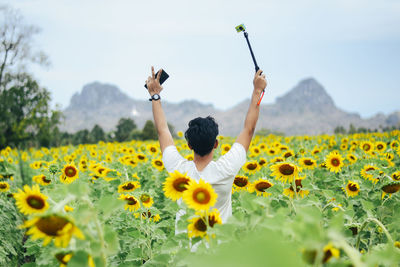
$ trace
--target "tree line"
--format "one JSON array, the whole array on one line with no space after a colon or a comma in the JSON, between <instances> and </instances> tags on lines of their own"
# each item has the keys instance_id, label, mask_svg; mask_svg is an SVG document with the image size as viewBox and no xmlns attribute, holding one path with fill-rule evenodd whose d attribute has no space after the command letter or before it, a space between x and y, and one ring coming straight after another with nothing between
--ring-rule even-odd
<instances>
[{"instance_id":1,"label":"tree line","mask_svg":"<svg viewBox=\"0 0 400 267\"><path fill-rule=\"evenodd\" d=\"M51 108L50 103L51 99L50 92L39 84L37 80L26 69L31 64L37 64L41 66L50 66L49 59L43 51L37 49L34 37L41 31L37 27L27 24L19 12L7 6L0 6L0 135L0 149L9 146L22 148L43 146L47 147L74 144L85 144L96 143L100 141L116 141L121 142L134 139L139 140L157 140L157 133L153 122L149 119L145 124L143 129L139 129L133 120L129 118L120 118L115 131L105 132L98 124L91 129L86 129L73 133L60 131L59 126L63 116L59 108ZM169 125L171 132L174 133L173 125Z\"/></svg>"}]
</instances>

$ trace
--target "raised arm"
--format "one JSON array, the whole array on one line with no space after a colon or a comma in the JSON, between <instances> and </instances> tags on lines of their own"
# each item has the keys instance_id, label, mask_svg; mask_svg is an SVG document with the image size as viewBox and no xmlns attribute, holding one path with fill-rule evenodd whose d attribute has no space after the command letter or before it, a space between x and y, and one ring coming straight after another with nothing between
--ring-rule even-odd
<instances>
[{"instance_id":1,"label":"raised arm","mask_svg":"<svg viewBox=\"0 0 400 267\"><path fill-rule=\"evenodd\" d=\"M253 81L254 89L252 95L250 104L245 120L243 129L237 138L235 142L242 144L246 151L247 152L251 142L256 126L258 120L260 107L257 103L259 100L260 95L267 85L266 78L265 80L265 75L261 75L262 70L258 70L254 77Z\"/></svg>"},{"instance_id":2,"label":"raised arm","mask_svg":"<svg viewBox=\"0 0 400 267\"><path fill-rule=\"evenodd\" d=\"M163 109L162 110L161 99L156 100L152 100L152 108L153 116L159 139L160 147L163 154L165 148L171 145L174 145L174 141L170 132L168 126ZM160 76L161 78L162 68L155 78L154 67L151 67L152 75L153 76L149 76L146 82L149 93L152 98L155 93L159 95L163 88L159 82Z\"/></svg>"}]
</instances>

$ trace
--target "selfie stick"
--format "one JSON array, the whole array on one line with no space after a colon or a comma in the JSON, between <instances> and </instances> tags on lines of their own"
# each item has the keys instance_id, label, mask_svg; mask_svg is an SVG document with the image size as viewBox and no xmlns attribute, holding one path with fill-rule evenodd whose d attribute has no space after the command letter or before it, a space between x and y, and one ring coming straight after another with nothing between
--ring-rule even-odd
<instances>
[{"instance_id":1,"label":"selfie stick","mask_svg":"<svg viewBox=\"0 0 400 267\"><path fill-rule=\"evenodd\" d=\"M241 24L235 27L235 28L237 32L243 32L249 48L252 58L253 62L255 66L255 70L256 72L260 69L259 68L256 61L253 51L248 38L248 32L247 34L246 29L244 25L245 24ZM259 100L257 104L258 105L260 105L262 99L264 95L265 90L264 89Z\"/></svg>"}]
</instances>

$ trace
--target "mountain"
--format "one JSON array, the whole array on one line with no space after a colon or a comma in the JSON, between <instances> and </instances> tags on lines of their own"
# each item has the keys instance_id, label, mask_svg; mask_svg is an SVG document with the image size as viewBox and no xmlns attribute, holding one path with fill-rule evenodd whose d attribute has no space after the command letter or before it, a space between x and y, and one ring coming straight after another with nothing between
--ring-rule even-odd
<instances>
[{"instance_id":1,"label":"mountain","mask_svg":"<svg viewBox=\"0 0 400 267\"><path fill-rule=\"evenodd\" d=\"M257 129L263 128L283 132L288 135L300 135L305 134L312 135L325 133L330 135L336 126L341 126L348 128L351 123L356 127L363 127L373 129L379 129L379 127L396 126L400 124L400 112L395 112L387 116L383 114L378 114L368 119L362 119L359 114L347 112L336 107L334 102L322 85L312 78L301 80L291 91L277 98L274 104L262 104ZM152 118L151 106L148 101L136 100L131 98L122 92L114 85L93 82L84 86L81 93L75 93L72 97L69 105L64 111L65 119L61 128L69 132L75 132L82 129L91 129L95 124L99 124L106 131L114 130L121 117L131 117L139 127L143 127L145 121ZM226 110L219 110L210 104L204 104L194 100L187 100L179 103L170 103L163 100L163 106L167 119L178 130L185 130L189 121L193 118L200 116L204 117L209 115L214 116L219 124L220 134L236 136L242 128L250 100L245 100L231 108Z\"/></svg>"}]
</instances>

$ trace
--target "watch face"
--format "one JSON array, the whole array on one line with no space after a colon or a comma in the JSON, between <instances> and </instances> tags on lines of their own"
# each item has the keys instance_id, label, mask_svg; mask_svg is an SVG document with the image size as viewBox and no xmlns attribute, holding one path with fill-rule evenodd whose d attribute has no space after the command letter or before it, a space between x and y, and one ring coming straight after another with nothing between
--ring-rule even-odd
<instances>
[{"instance_id":1,"label":"watch face","mask_svg":"<svg viewBox=\"0 0 400 267\"><path fill-rule=\"evenodd\" d=\"M160 96L158 94L154 94L152 97L152 99L156 100L160 99Z\"/></svg>"}]
</instances>

